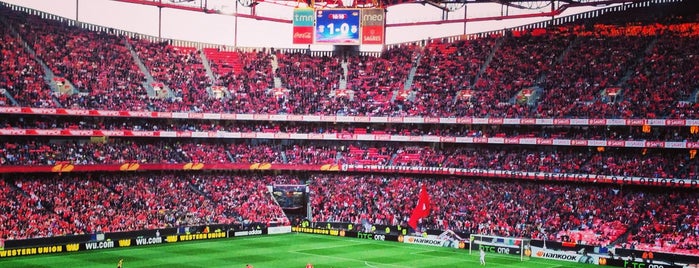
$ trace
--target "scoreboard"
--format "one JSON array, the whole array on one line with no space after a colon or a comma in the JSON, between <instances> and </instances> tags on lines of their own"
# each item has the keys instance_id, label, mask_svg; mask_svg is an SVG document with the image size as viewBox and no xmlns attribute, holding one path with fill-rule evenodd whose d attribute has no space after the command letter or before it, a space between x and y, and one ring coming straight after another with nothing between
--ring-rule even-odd
<instances>
[{"instance_id":1,"label":"scoreboard","mask_svg":"<svg viewBox=\"0 0 699 268\"><path fill-rule=\"evenodd\" d=\"M315 43L320 44L334 44L357 45L360 43L360 34L359 27L360 11L357 9L324 9L320 10L316 10L315 37Z\"/></svg>"},{"instance_id":2,"label":"scoreboard","mask_svg":"<svg viewBox=\"0 0 699 268\"><path fill-rule=\"evenodd\" d=\"M294 33L293 44L321 44L344 45L377 44L384 44L384 33L385 11L382 9L321 9L299 8L294 10ZM307 15L314 11L312 19Z\"/></svg>"}]
</instances>

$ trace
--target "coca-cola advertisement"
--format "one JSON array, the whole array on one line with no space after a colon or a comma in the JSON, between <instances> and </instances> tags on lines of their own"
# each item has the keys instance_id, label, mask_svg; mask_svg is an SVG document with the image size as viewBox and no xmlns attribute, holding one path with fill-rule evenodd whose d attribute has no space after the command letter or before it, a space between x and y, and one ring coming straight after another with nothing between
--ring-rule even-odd
<instances>
[{"instance_id":1,"label":"coca-cola advertisement","mask_svg":"<svg viewBox=\"0 0 699 268\"><path fill-rule=\"evenodd\" d=\"M312 44L313 42L313 27L294 27L293 30L293 44Z\"/></svg>"}]
</instances>

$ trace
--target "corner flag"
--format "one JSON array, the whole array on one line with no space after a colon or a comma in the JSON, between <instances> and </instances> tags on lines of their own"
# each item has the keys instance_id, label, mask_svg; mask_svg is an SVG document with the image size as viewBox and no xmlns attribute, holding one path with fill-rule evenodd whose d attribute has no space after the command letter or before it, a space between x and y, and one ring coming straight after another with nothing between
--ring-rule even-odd
<instances>
[{"instance_id":1,"label":"corner flag","mask_svg":"<svg viewBox=\"0 0 699 268\"><path fill-rule=\"evenodd\" d=\"M429 196L427 192L426 185L423 184L420 191L419 198L417 205L413 210L408 222L408 225L414 229L417 229L417 224L418 220L425 217L429 215L430 209L430 201Z\"/></svg>"}]
</instances>

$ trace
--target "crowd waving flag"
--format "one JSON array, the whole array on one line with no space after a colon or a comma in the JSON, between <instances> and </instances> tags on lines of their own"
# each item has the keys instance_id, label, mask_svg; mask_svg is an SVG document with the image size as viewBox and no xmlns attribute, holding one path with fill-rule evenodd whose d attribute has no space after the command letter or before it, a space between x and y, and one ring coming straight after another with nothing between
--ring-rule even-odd
<instances>
[{"instance_id":1,"label":"crowd waving flag","mask_svg":"<svg viewBox=\"0 0 699 268\"><path fill-rule=\"evenodd\" d=\"M420 219L428 216L430 211L430 200L429 196L427 192L426 185L423 184L420 191L419 196L418 202L416 206L413 210L410 219L409 217L408 225L414 229L417 229L417 224Z\"/></svg>"}]
</instances>

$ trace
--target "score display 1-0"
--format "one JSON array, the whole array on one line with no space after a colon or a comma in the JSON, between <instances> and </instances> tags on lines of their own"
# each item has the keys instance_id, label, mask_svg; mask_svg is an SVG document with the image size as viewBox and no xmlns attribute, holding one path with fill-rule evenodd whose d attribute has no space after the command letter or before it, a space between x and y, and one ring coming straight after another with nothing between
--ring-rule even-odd
<instances>
[{"instance_id":1,"label":"score display 1-0","mask_svg":"<svg viewBox=\"0 0 699 268\"><path fill-rule=\"evenodd\" d=\"M334 23L330 23L326 25L319 25L318 27L318 31L322 33L323 32L327 29L330 35L340 34L341 35L355 34L358 30L356 25L351 26L347 23L342 23L337 27L336 28Z\"/></svg>"},{"instance_id":2,"label":"score display 1-0","mask_svg":"<svg viewBox=\"0 0 699 268\"><path fill-rule=\"evenodd\" d=\"M355 45L360 43L360 33L359 29L360 19L360 11L357 9L333 9L329 10L316 10L316 18L315 41L317 43L332 44L338 44Z\"/></svg>"}]
</instances>

